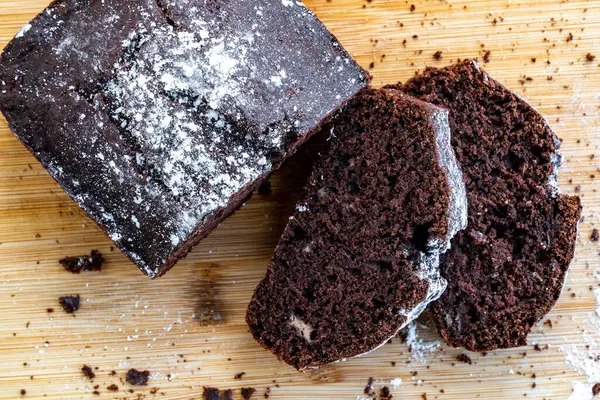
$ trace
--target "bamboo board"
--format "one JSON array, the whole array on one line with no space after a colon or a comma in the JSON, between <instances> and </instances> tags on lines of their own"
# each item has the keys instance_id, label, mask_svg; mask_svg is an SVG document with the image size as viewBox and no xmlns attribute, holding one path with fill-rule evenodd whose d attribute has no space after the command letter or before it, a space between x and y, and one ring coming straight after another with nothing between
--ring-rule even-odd
<instances>
[{"instance_id":1,"label":"bamboo board","mask_svg":"<svg viewBox=\"0 0 600 400\"><path fill-rule=\"evenodd\" d=\"M300 194L299 187L307 172L303 166L310 148L304 149L272 177L272 195L256 195L238 212L219 227L164 278L150 282L119 251L111 251L111 242L62 191L11 133L3 119L0 123L0 372L0 399L139 399L200 399L203 385L233 390L238 400L241 387L256 387L255 399L262 398L269 387L271 399L352 399L362 396L368 377L373 377L377 389L399 376L404 383L391 391L396 399L487 399L566 399L572 394L571 380L584 380L567 366L560 346L571 344L585 350L586 336L600 339L598 328L590 324L594 316L598 244L589 241L591 229L599 224L598 161L600 141L600 1L522 0L461 1L309 0L305 1L365 68L371 68L375 86L405 80L427 65L444 65L458 58L481 58L490 50L485 70L524 96L544 113L561 139L565 163L558 177L565 193L578 192L584 203L585 222L581 225L577 251L563 295L548 318L554 323L536 325L526 347L483 354L470 354L474 364L457 363L455 358L464 351L443 346L427 356L425 366L413 358L405 345L396 340L370 355L334 365L315 373L301 374L281 363L255 343L246 331L244 312L254 287L264 274L268 260ZM30 19L47 5L47 0L0 0L0 46L6 44ZM64 256L87 254L97 248L108 258L102 273L66 274L56 261ZM151 382L145 389L123 383L126 371L132 367L151 370ZM68 294L81 294L82 307L75 317L62 312L56 298ZM80 372L83 363L98 368L93 383ZM426 340L437 339L432 329L419 327L418 333ZM222 318L208 327L200 324L207 314ZM542 351L533 351L533 343L551 346ZM586 53L599 55L595 62L586 61ZM109 384L119 385L117 393L105 390ZM434 52L442 51L442 60L434 61ZM245 371L241 381L233 377Z\"/></svg>"}]
</instances>

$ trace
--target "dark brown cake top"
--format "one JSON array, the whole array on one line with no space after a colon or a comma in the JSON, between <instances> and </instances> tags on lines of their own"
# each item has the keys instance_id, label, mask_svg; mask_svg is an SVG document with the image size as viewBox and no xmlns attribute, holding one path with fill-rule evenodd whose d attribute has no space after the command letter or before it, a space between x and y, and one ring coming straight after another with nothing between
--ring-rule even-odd
<instances>
[{"instance_id":1,"label":"dark brown cake top","mask_svg":"<svg viewBox=\"0 0 600 400\"><path fill-rule=\"evenodd\" d=\"M232 2L174 0L107 0L100 2L69 2L61 0L53 4L22 30L6 48L0 64L0 105L15 134L27 145L61 185L97 221L121 249L150 276L156 276L165 260L189 238L196 228L228 203L230 198L254 180L270 172L314 126L366 83L365 74L302 2L283 0L244 0Z\"/></svg>"}]
</instances>

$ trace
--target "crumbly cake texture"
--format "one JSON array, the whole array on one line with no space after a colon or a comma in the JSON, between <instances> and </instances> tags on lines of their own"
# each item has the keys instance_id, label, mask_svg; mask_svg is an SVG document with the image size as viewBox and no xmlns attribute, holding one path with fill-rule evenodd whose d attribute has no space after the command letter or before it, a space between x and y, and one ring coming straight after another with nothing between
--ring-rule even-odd
<instances>
[{"instance_id":1,"label":"crumbly cake texture","mask_svg":"<svg viewBox=\"0 0 600 400\"><path fill-rule=\"evenodd\" d=\"M439 255L448 248L452 236L466 225L466 196L462 176L451 148L447 111L419 101L397 91L368 89L350 101L327 129L331 129L329 147L316 163L305 190L304 201L298 205L283 234L263 281L259 283L249 306L246 319L252 334L258 342L282 360L300 370L311 368L370 352L385 343L443 292L445 283L438 273Z\"/></svg>"},{"instance_id":2,"label":"crumbly cake texture","mask_svg":"<svg viewBox=\"0 0 600 400\"><path fill-rule=\"evenodd\" d=\"M450 110L453 146L465 177L469 208L468 227L453 239L451 250L445 254L441 264L441 272L448 282L448 288L439 300L431 306L438 330L447 343L474 351L486 351L523 345L532 326L551 309L560 295L574 250L581 211L580 198L559 194L556 177L561 158L557 153L560 143L544 119L532 106L482 71L474 61L467 61L442 69L429 69L397 88L420 99Z\"/></svg>"},{"instance_id":3,"label":"crumbly cake texture","mask_svg":"<svg viewBox=\"0 0 600 400\"><path fill-rule=\"evenodd\" d=\"M320 22L301 2L289 0L240 0L232 2L205 0L57 0L26 26L6 48L0 61L0 107L12 130L62 186L136 264L150 277L159 277L234 210L338 107L368 83L368 74L359 67Z\"/></svg>"}]
</instances>

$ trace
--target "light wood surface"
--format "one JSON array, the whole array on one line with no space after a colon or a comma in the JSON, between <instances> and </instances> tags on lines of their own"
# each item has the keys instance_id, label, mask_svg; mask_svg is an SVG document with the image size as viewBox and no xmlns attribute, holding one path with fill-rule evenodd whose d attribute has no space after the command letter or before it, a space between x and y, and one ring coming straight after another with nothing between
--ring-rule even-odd
<instances>
[{"instance_id":1,"label":"light wood surface","mask_svg":"<svg viewBox=\"0 0 600 400\"><path fill-rule=\"evenodd\" d=\"M455 399L567 399L572 392L570 381L583 379L565 365L560 346L568 343L585 346L581 330L600 338L589 326L595 307L593 292L599 249L597 243L589 241L591 229L598 224L599 198L598 194L600 143L600 1L535 0L406 1L310 0L306 2L366 69L373 61L374 86L405 80L426 65L444 65L458 58L482 58L487 50L491 52L485 69L538 107L563 141L564 164L559 177L563 192L574 193L579 185L584 207L585 222L581 225L577 253L561 299L549 316L554 325L538 324L529 338L530 346L487 354L470 354L474 364L455 363L456 356L464 351L445 346L428 356L426 367L411 359L406 345L397 340L372 354L325 368L321 372L301 374L281 363L255 343L246 330L244 311L255 285L263 277L270 255L299 195L307 149L272 177L272 195L256 195L238 212L219 227L165 277L151 282L117 251L111 251L111 242L62 191L11 133L3 119L0 123L0 399L18 399L23 388L27 399L125 398L200 399L203 385L233 390L238 400L240 387L256 387L254 398L261 399L269 386L272 399L356 399L371 376L377 389L399 376L405 383L391 392L400 399ZM6 44L20 28L47 5L47 0L0 0L0 46ZM63 271L56 260L64 256L87 254L92 249L99 249L108 259L102 272L73 275ZM152 371L148 388L133 387L123 382L126 371L132 367ZM83 305L75 316L64 314L58 303L58 296L80 293ZM93 383L80 372L83 363L98 368ZM426 340L437 338L431 328L418 329ZM222 319L206 327L201 323L218 313ZM551 347L540 352L532 350L534 342ZM594 62L585 61L587 52L599 56ZM108 392L107 385L118 384L119 392ZM434 61L434 52L442 50L442 60ZM241 380L234 380L234 374L245 372Z\"/></svg>"}]
</instances>

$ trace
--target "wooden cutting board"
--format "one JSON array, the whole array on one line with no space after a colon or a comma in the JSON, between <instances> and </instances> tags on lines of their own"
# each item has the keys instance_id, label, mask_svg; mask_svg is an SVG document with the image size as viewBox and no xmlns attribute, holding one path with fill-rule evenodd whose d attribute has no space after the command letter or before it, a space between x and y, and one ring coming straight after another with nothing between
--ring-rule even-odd
<instances>
[{"instance_id":1,"label":"wooden cutting board","mask_svg":"<svg viewBox=\"0 0 600 400\"><path fill-rule=\"evenodd\" d=\"M33 399L139 399L200 399L204 385L233 390L238 400L241 387L256 387L255 399L263 398L268 390L272 399L354 399L361 395L369 377L374 377L376 389L388 384L396 399L549 399L566 399L572 394L571 381L586 380L567 366L560 346L571 344L585 353L586 338L600 339L597 328L593 329L598 244L589 240L591 229L598 224L599 201L600 89L600 1L536 0L451 1L311 0L306 2L363 66L371 70L376 86L405 80L426 66L441 66L459 58L490 58L484 69L539 107L561 139L565 162L559 177L563 191L583 196L585 222L581 225L576 258L560 301L548 317L553 325L540 323L531 333L529 346L482 355L468 353L474 364L455 362L462 350L443 345L419 361L398 338L375 353L304 375L281 363L255 343L246 330L244 312L254 287L263 275L272 252L300 193L299 188L307 173L308 146L272 178L272 194L254 196L240 211L226 221L162 279L150 281L116 250L102 232L61 190L1 121L0 132L0 399L28 398ZM19 29L47 5L47 0L0 0L0 41L4 46ZM64 256L85 254L98 248L108 259L102 272L73 275L64 271L56 261ZM152 371L149 387L139 388L123 383L125 372L131 367ZM81 294L82 308L75 316L64 314L57 301L59 295ZM417 332L425 342L438 339L432 327L419 326ZM93 383L80 372L84 363L98 369ZM399 377L404 382L398 389L390 386L390 380ZM595 62L586 61L586 54L599 55ZM105 389L110 383L119 386L116 393ZM534 343L550 347L535 352ZM435 51L442 51L442 60L434 60ZM245 372L240 380L233 376Z\"/></svg>"}]
</instances>

